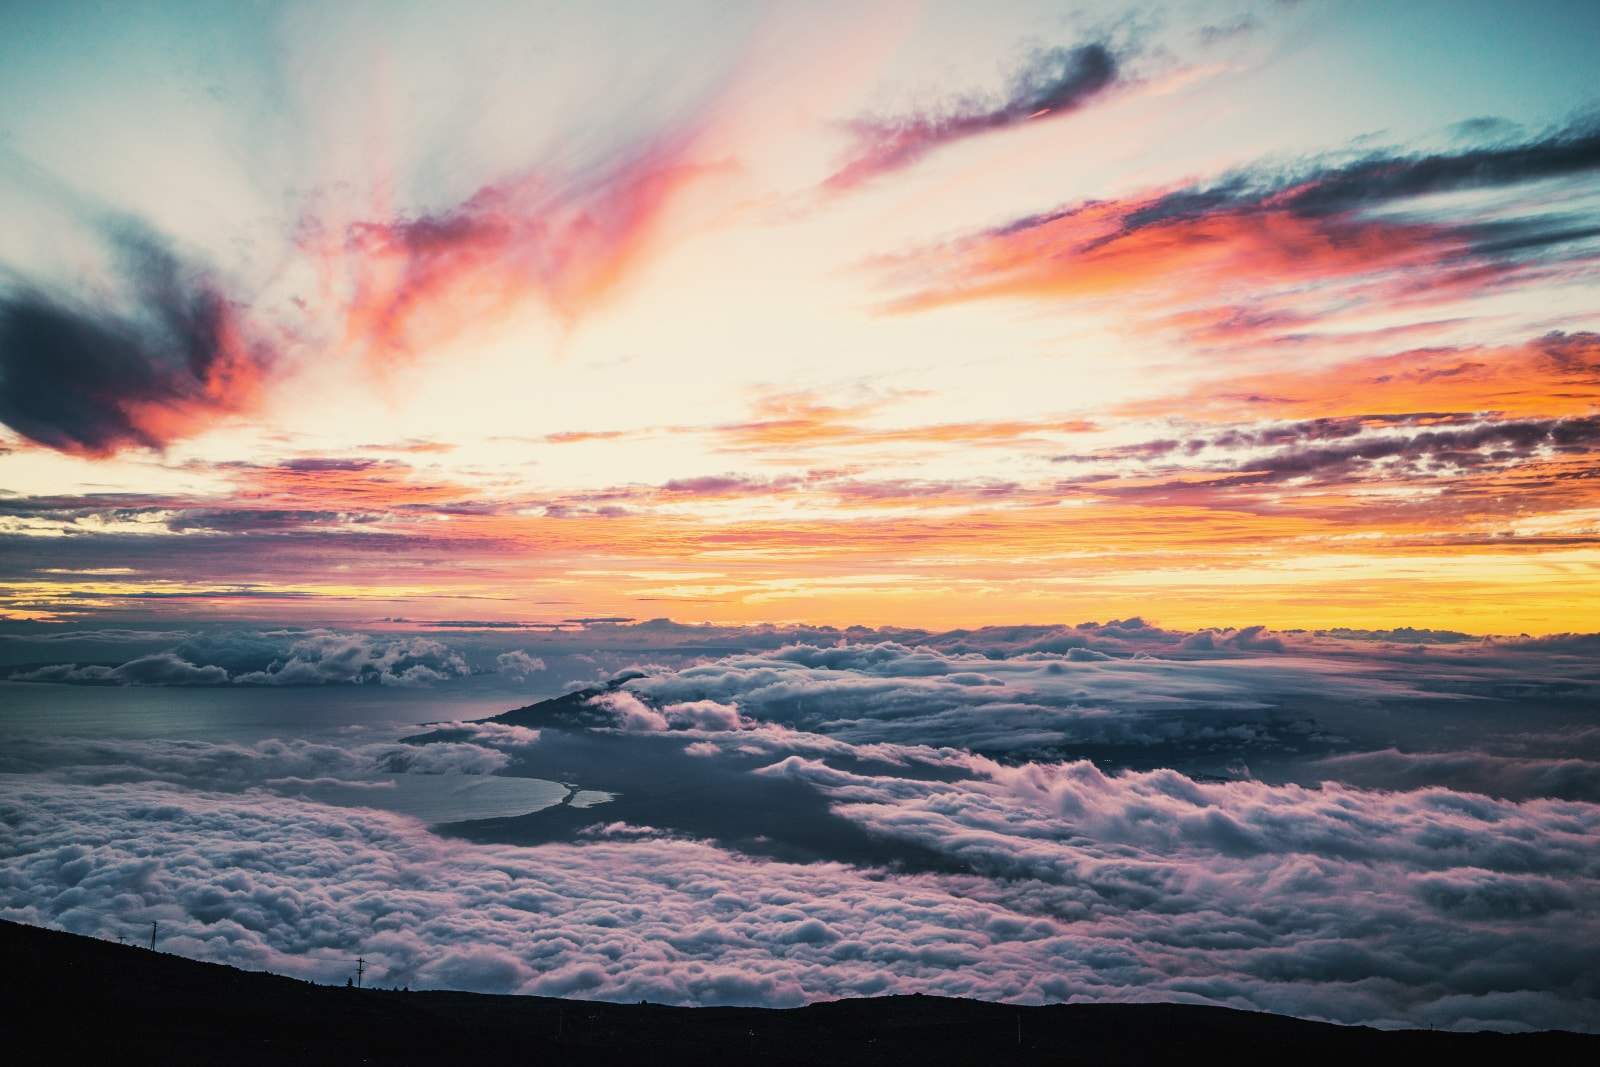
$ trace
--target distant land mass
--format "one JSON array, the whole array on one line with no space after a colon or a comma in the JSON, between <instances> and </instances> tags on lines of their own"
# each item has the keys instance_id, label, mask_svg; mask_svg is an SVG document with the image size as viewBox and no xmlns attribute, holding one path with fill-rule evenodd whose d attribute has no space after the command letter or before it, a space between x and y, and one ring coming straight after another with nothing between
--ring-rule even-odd
<instances>
[{"instance_id":1,"label":"distant land mass","mask_svg":"<svg viewBox=\"0 0 1600 1067\"><path fill-rule=\"evenodd\" d=\"M928 996L893 996L817 1003L798 1008L691 1007L575 1001L539 997L327 986L0 920L0 1009L12 1062L226 1063L403 1063L708 1064L754 1062L781 1064L1128 1064L1188 1062L1303 1064L1410 1062L1591 1062L1600 1051L1600 1037L1561 1032L1521 1034L1383 1031L1217 1007L1168 1004L1086 1004L1022 1006Z\"/></svg>"},{"instance_id":2,"label":"distant land mass","mask_svg":"<svg viewBox=\"0 0 1600 1067\"><path fill-rule=\"evenodd\" d=\"M525 846L582 840L585 833L617 821L710 840L751 855L798 863L832 860L909 872L969 873L967 865L929 848L876 835L834 812L828 799L809 785L792 779L750 773L771 760L763 754L724 753L718 761L699 760L679 746L660 745L661 735L643 735L614 730L615 715L592 704L596 697L616 690L630 675L624 674L606 683L509 711L478 721L541 730L540 744L521 749L501 773L578 783L585 789L613 794L607 803L581 808L566 802L524 815L440 824L435 831L474 842ZM833 765L855 772L948 778L951 773L942 768L895 765L834 754ZM458 727L434 730L403 738L403 743L422 744L469 740L470 731Z\"/></svg>"}]
</instances>

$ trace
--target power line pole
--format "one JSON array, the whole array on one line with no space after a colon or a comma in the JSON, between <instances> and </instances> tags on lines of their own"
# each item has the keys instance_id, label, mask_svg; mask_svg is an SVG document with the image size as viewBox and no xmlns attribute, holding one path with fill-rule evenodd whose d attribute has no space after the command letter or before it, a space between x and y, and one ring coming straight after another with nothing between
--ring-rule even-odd
<instances>
[{"instance_id":1,"label":"power line pole","mask_svg":"<svg viewBox=\"0 0 1600 1067\"><path fill-rule=\"evenodd\" d=\"M152 921L152 927L149 947L151 951L154 951L156 942L158 923L157 921Z\"/></svg>"},{"instance_id":2,"label":"power line pole","mask_svg":"<svg viewBox=\"0 0 1600 1067\"><path fill-rule=\"evenodd\" d=\"M357 963L356 982L357 988L361 988L365 965L364 958L358 957Z\"/></svg>"}]
</instances>

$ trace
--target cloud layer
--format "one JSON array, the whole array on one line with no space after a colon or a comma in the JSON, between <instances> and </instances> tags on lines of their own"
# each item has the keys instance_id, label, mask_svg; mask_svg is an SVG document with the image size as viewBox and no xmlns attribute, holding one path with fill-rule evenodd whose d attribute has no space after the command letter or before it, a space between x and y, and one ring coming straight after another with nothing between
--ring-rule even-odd
<instances>
[{"instance_id":1,"label":"cloud layer","mask_svg":"<svg viewBox=\"0 0 1600 1067\"><path fill-rule=\"evenodd\" d=\"M119 924L161 919L168 950L337 981L353 951L367 956L377 982L672 1002L789 1004L824 996L917 991L1030 1001L1164 999L1221 1003L1350 1021L1515 1028L1592 1025L1596 991L1584 952L1596 933L1595 807L1548 801L1517 805L1438 791L1404 795L1200 785L1168 772L1111 779L1085 765L1029 768L980 787L933 787L855 779L789 762L768 773L822 774L848 814L885 833L914 836L973 859L981 875L884 878L836 865L798 866L751 860L705 845L617 828L591 844L525 850L444 842L400 817L271 799L148 789L7 783L0 810L8 841L0 887L7 917L109 936Z\"/></svg>"},{"instance_id":2,"label":"cloud layer","mask_svg":"<svg viewBox=\"0 0 1600 1067\"><path fill-rule=\"evenodd\" d=\"M421 636L387 637L356 633L315 630L311 631L225 632L196 635L172 649L148 654L114 666L63 663L12 671L9 676L13 681L127 685L211 685L284 686L366 684L417 688L471 673L464 657L441 642ZM543 667L543 663L518 650L502 654L497 664L501 672L519 679Z\"/></svg>"},{"instance_id":3,"label":"cloud layer","mask_svg":"<svg viewBox=\"0 0 1600 1067\"><path fill-rule=\"evenodd\" d=\"M680 661L627 669L604 686L483 723L446 723L408 742L343 737L222 743L37 737L12 739L0 760L0 915L106 936L157 919L169 950L339 982L357 952L383 983L684 1003L792 1004L823 997L918 991L1023 1001L1163 999L1221 1004L1375 1025L1593 1028L1600 994L1584 951L1600 932L1600 808L1594 788L1592 636L1486 641L1448 632L1273 633L1258 627L1181 632L1130 619L1058 627L1002 627L931 634L787 630L608 624L530 644L544 658L574 639ZM573 781L563 802L430 828L390 810L387 780L425 774L447 784L510 774ZM368 665L378 644L318 633L285 662ZM254 646L229 632L182 643L201 659L243 665ZM385 672L402 675L415 646L398 640ZM710 656L709 644L744 641L747 650ZM580 799L585 786L621 794Z\"/></svg>"}]
</instances>

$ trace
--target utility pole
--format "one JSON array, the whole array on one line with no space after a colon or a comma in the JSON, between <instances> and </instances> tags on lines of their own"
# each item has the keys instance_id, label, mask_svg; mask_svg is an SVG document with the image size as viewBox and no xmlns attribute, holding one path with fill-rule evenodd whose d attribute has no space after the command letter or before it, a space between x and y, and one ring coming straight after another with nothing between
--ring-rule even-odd
<instances>
[{"instance_id":1,"label":"utility pole","mask_svg":"<svg viewBox=\"0 0 1600 1067\"><path fill-rule=\"evenodd\" d=\"M358 957L357 963L356 982L357 988L361 988L365 965L364 958Z\"/></svg>"},{"instance_id":2,"label":"utility pole","mask_svg":"<svg viewBox=\"0 0 1600 1067\"><path fill-rule=\"evenodd\" d=\"M156 942L158 923L157 921L152 921L152 927L150 941L150 950L154 952Z\"/></svg>"}]
</instances>

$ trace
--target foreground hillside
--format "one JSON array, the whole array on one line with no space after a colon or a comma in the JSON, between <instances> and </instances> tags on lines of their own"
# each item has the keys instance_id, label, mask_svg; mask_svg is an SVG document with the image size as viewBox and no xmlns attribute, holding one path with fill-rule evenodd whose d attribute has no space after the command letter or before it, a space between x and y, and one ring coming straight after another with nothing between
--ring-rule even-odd
<instances>
[{"instance_id":1,"label":"foreground hillside","mask_svg":"<svg viewBox=\"0 0 1600 1067\"><path fill-rule=\"evenodd\" d=\"M393 1062L641 1063L646 1064L761 1062L795 1064L1139 1063L1176 1061L1309 1063L1495 1056L1512 1063L1596 1054L1600 1038L1562 1033L1519 1035L1376 1031L1218 1008L1172 1005L1070 1005L1023 1007L929 997L890 997L818 1004L798 1009L686 1008L442 992L357 991L221 966L64 933L0 921L0 1017L7 1019L7 1046L39 1049L29 1061L76 1062L386 1063Z\"/></svg>"}]
</instances>

